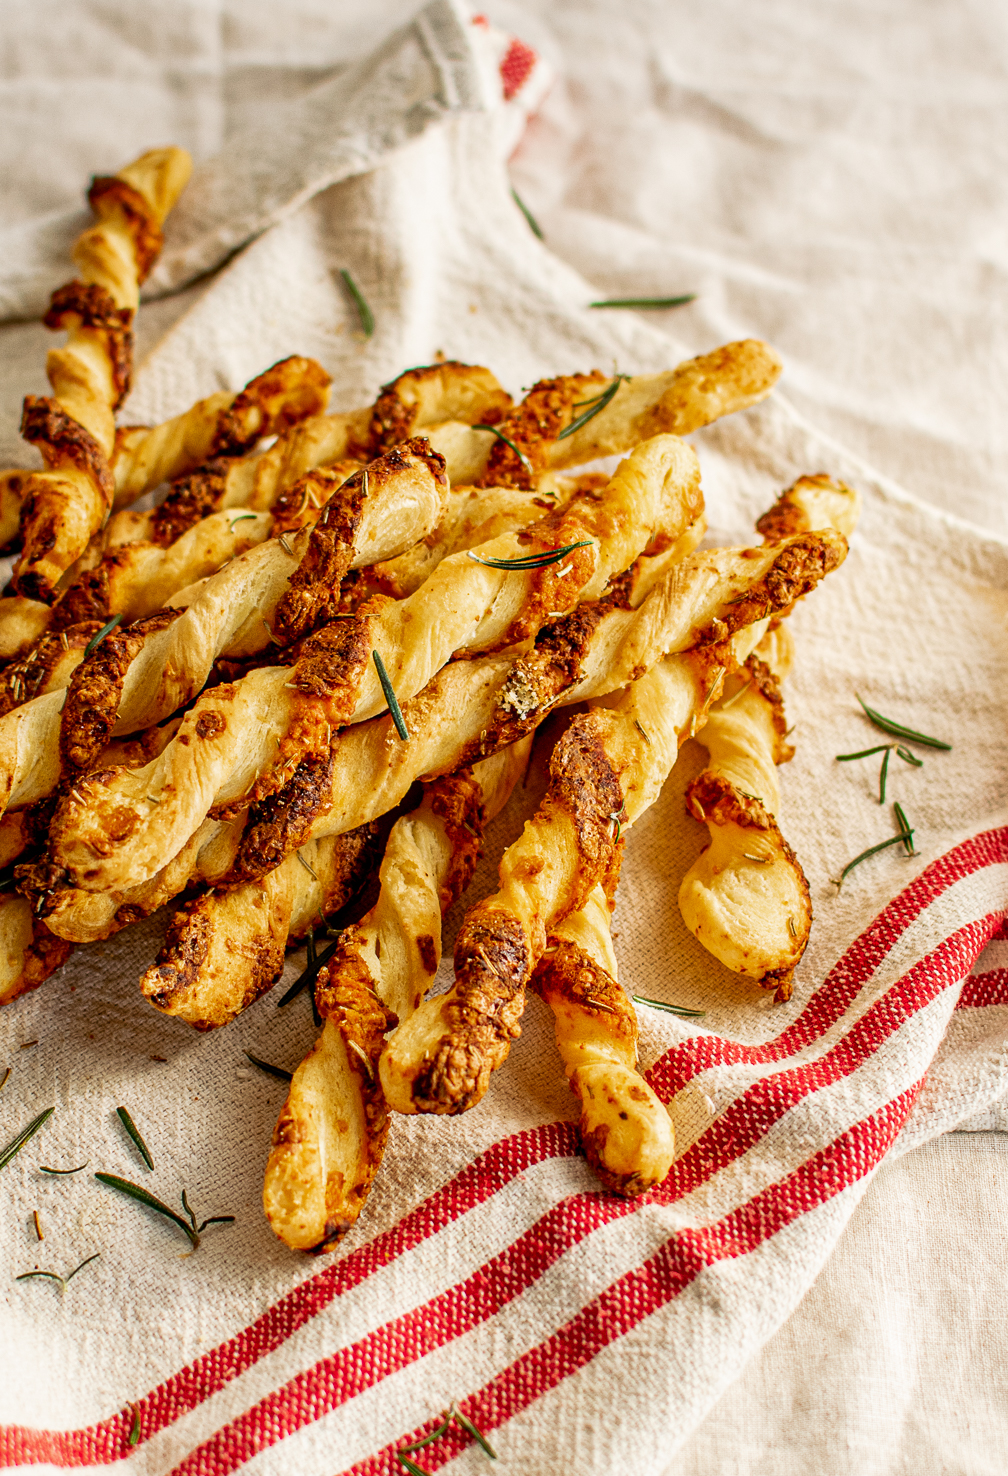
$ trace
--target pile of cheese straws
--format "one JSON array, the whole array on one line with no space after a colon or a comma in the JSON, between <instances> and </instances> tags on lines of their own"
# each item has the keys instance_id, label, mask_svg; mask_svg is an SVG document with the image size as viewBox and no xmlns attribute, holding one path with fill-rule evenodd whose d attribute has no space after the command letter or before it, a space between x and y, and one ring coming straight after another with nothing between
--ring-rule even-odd
<instances>
[{"instance_id":1,"label":"pile of cheese straws","mask_svg":"<svg viewBox=\"0 0 1008 1476\"><path fill-rule=\"evenodd\" d=\"M683 741L699 732L711 762L687 792L690 811L710 828L711 844L683 880L678 903L689 928L724 963L786 999L812 923L808 884L778 826L775 766L791 756L778 685L792 658L783 616L845 557L857 495L822 475L800 479L759 522L761 546L699 551L705 525L697 457L680 437L766 396L781 371L776 354L760 341L735 342L661 374L610 377L594 372L538 382L518 405L487 369L447 361L401 374L365 409L325 415L329 378L315 361L294 357L156 427L117 427L114 416L130 387L132 319L168 213L189 176L187 155L165 148L90 187L96 221L74 248L79 277L54 294L46 322L68 336L47 358L52 398L26 398L22 434L40 449L44 470L0 472L0 526L16 557L10 596L0 600L0 862L10 880L0 899L0 1001L37 986L80 944L103 938L167 904L174 907L163 950L139 982L152 1006L204 1030L226 1024L280 977L286 947L345 904L380 865L377 904L342 934L314 984L322 1033L294 1076L275 1131L263 1197L271 1227L292 1248L329 1249L357 1218L383 1154L392 1111L458 1114L480 1101L518 1034L527 985L548 1002L571 1087L580 1100L583 1150L606 1186L638 1194L667 1175L675 1146L668 1112L637 1070L635 1007L618 983L608 924L628 830L657 796ZM544 717L571 703L580 708L552 749L546 797L502 859L499 890L469 910L456 940L454 986L426 999L440 956L441 916L473 876L483 826L504 807ZM625 457L611 478L574 470L615 452ZM169 482L168 494L152 512L129 510L142 493Z\"/></svg>"}]
</instances>

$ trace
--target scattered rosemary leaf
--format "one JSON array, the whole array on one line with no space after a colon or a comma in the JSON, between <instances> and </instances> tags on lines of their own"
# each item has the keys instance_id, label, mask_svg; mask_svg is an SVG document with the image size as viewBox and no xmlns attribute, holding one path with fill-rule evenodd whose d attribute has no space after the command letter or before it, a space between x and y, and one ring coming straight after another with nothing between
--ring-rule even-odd
<instances>
[{"instance_id":1,"label":"scattered rosemary leaf","mask_svg":"<svg viewBox=\"0 0 1008 1476\"><path fill-rule=\"evenodd\" d=\"M373 658L386 701L395 726L400 738L404 741L408 741L410 736L403 717L400 706L394 692L391 681L380 655L376 649L373 652Z\"/></svg>"},{"instance_id":2,"label":"scattered rosemary leaf","mask_svg":"<svg viewBox=\"0 0 1008 1476\"><path fill-rule=\"evenodd\" d=\"M278 534L278 540L289 556L293 557L293 551L290 544L284 534Z\"/></svg>"},{"instance_id":3,"label":"scattered rosemary leaf","mask_svg":"<svg viewBox=\"0 0 1008 1476\"><path fill-rule=\"evenodd\" d=\"M913 845L913 830L900 803L896 802L894 806L897 821L900 826L905 850L909 857L917 854Z\"/></svg>"},{"instance_id":4,"label":"scattered rosemary leaf","mask_svg":"<svg viewBox=\"0 0 1008 1476\"><path fill-rule=\"evenodd\" d=\"M89 1160L81 1165L70 1169L60 1169L45 1165L39 1166L39 1171L50 1176L70 1176L80 1172L89 1165Z\"/></svg>"},{"instance_id":5,"label":"scattered rosemary leaf","mask_svg":"<svg viewBox=\"0 0 1008 1476\"><path fill-rule=\"evenodd\" d=\"M761 855L753 853L742 853L745 858L760 864L767 864L771 861L772 857L768 855Z\"/></svg>"},{"instance_id":6,"label":"scattered rosemary leaf","mask_svg":"<svg viewBox=\"0 0 1008 1476\"><path fill-rule=\"evenodd\" d=\"M644 310L673 308L694 301L697 294L685 294L680 296L647 298L616 298L590 302L589 307L595 309L619 308Z\"/></svg>"},{"instance_id":7,"label":"scattered rosemary leaf","mask_svg":"<svg viewBox=\"0 0 1008 1476\"><path fill-rule=\"evenodd\" d=\"M497 1460L497 1454L485 1437L477 1428L472 1421L453 1405L450 1412L458 1423L477 1441L488 1456L493 1460Z\"/></svg>"},{"instance_id":8,"label":"scattered rosemary leaf","mask_svg":"<svg viewBox=\"0 0 1008 1476\"><path fill-rule=\"evenodd\" d=\"M916 731L883 716L866 704L859 695L855 694L859 703L871 722L878 728L895 736L927 746L946 751L951 751L951 744Z\"/></svg>"},{"instance_id":9,"label":"scattered rosemary leaf","mask_svg":"<svg viewBox=\"0 0 1008 1476\"><path fill-rule=\"evenodd\" d=\"M651 741L647 733L639 721L635 717L634 722L635 726L648 745L651 746Z\"/></svg>"},{"instance_id":10,"label":"scattered rosemary leaf","mask_svg":"<svg viewBox=\"0 0 1008 1476\"><path fill-rule=\"evenodd\" d=\"M314 965L306 968L285 993L278 1002L278 1008L283 1008L308 987L313 985L319 971L335 953L338 947L338 939L317 955Z\"/></svg>"},{"instance_id":11,"label":"scattered rosemary leaf","mask_svg":"<svg viewBox=\"0 0 1008 1476\"><path fill-rule=\"evenodd\" d=\"M107 624L100 629L84 648L83 658L86 659L95 649L102 640L115 628L119 625L123 618L123 613L114 616Z\"/></svg>"},{"instance_id":12,"label":"scattered rosemary leaf","mask_svg":"<svg viewBox=\"0 0 1008 1476\"><path fill-rule=\"evenodd\" d=\"M496 427L488 424L476 424L472 428L476 430L481 430L491 432L501 441L505 443L515 454L526 471L531 476L535 475L534 467L529 459L511 439Z\"/></svg>"},{"instance_id":13,"label":"scattered rosemary leaf","mask_svg":"<svg viewBox=\"0 0 1008 1476\"><path fill-rule=\"evenodd\" d=\"M637 1003L643 1003L659 1010L673 1014L683 1018L703 1018L706 1012L672 1005L665 1002L642 996L632 995L632 999Z\"/></svg>"},{"instance_id":14,"label":"scattered rosemary leaf","mask_svg":"<svg viewBox=\"0 0 1008 1476\"><path fill-rule=\"evenodd\" d=\"M540 240L544 240L544 236L542 231L536 220L528 208L519 196L515 189L512 187L511 192L513 199L524 216L530 228L535 236Z\"/></svg>"},{"instance_id":15,"label":"scattered rosemary leaf","mask_svg":"<svg viewBox=\"0 0 1008 1476\"><path fill-rule=\"evenodd\" d=\"M291 1082L293 1073L263 1060L245 1050L246 1057L252 1064L263 1072L285 1082Z\"/></svg>"},{"instance_id":16,"label":"scattered rosemary leaf","mask_svg":"<svg viewBox=\"0 0 1008 1476\"><path fill-rule=\"evenodd\" d=\"M57 1273L48 1271L33 1271L16 1276L15 1281L22 1281L28 1279L50 1279L59 1283L64 1292L68 1284L78 1272L93 1261L99 1258L101 1253L97 1252L85 1259L64 1278Z\"/></svg>"},{"instance_id":17,"label":"scattered rosemary leaf","mask_svg":"<svg viewBox=\"0 0 1008 1476\"><path fill-rule=\"evenodd\" d=\"M396 1458L399 1463L409 1474L409 1476L429 1476L428 1472L413 1461L400 1450L396 1452Z\"/></svg>"},{"instance_id":18,"label":"scattered rosemary leaf","mask_svg":"<svg viewBox=\"0 0 1008 1476\"><path fill-rule=\"evenodd\" d=\"M880 744L870 748L852 753L835 755L836 761L851 761L874 755L887 750L893 745L885 744Z\"/></svg>"},{"instance_id":19,"label":"scattered rosemary leaf","mask_svg":"<svg viewBox=\"0 0 1008 1476\"><path fill-rule=\"evenodd\" d=\"M35 1134L48 1120L56 1108L50 1107L37 1116L22 1132L15 1137L0 1154L0 1171L10 1162Z\"/></svg>"},{"instance_id":20,"label":"scattered rosemary leaf","mask_svg":"<svg viewBox=\"0 0 1008 1476\"><path fill-rule=\"evenodd\" d=\"M141 1419L139 1407L135 1405L130 1405L133 1415L133 1419L127 1443L130 1448L134 1447L138 1444L141 1433Z\"/></svg>"},{"instance_id":21,"label":"scattered rosemary leaf","mask_svg":"<svg viewBox=\"0 0 1008 1476\"><path fill-rule=\"evenodd\" d=\"M607 389L584 414L574 420L556 437L557 441L564 439L573 434L595 416L608 406L617 392L623 380L628 379L627 375L617 374Z\"/></svg>"},{"instance_id":22,"label":"scattered rosemary leaf","mask_svg":"<svg viewBox=\"0 0 1008 1476\"><path fill-rule=\"evenodd\" d=\"M788 930L792 938L797 938L797 931L793 917L789 915L787 921Z\"/></svg>"},{"instance_id":23,"label":"scattered rosemary leaf","mask_svg":"<svg viewBox=\"0 0 1008 1476\"><path fill-rule=\"evenodd\" d=\"M356 306L365 338L370 338L374 332L375 322L373 314L366 300L347 269L340 269L340 274Z\"/></svg>"},{"instance_id":24,"label":"scattered rosemary leaf","mask_svg":"<svg viewBox=\"0 0 1008 1476\"><path fill-rule=\"evenodd\" d=\"M250 510L239 514L230 520L230 527L232 530L238 522L249 519L255 519L258 515Z\"/></svg>"},{"instance_id":25,"label":"scattered rosemary leaf","mask_svg":"<svg viewBox=\"0 0 1008 1476\"><path fill-rule=\"evenodd\" d=\"M885 802L887 771L892 749L887 744L880 768L879 777L879 802L881 806Z\"/></svg>"},{"instance_id":26,"label":"scattered rosemary leaf","mask_svg":"<svg viewBox=\"0 0 1008 1476\"><path fill-rule=\"evenodd\" d=\"M44 1235L41 1228L38 1209L33 1209L33 1219L36 1236L39 1242L44 1241Z\"/></svg>"},{"instance_id":27,"label":"scattered rosemary leaf","mask_svg":"<svg viewBox=\"0 0 1008 1476\"><path fill-rule=\"evenodd\" d=\"M19 1049L24 1050L32 1048L39 1043L38 1039L34 1039L28 1041L22 1042Z\"/></svg>"},{"instance_id":28,"label":"scattered rosemary leaf","mask_svg":"<svg viewBox=\"0 0 1008 1476\"><path fill-rule=\"evenodd\" d=\"M296 853L298 859L301 864L317 882L318 879L317 875L314 870L301 854L300 849Z\"/></svg>"},{"instance_id":29,"label":"scattered rosemary leaf","mask_svg":"<svg viewBox=\"0 0 1008 1476\"><path fill-rule=\"evenodd\" d=\"M902 843L906 844L907 839L912 837L913 832L911 830L894 836L863 851L844 867L839 879L831 879L833 883L839 890L850 871L866 859L879 852L894 845Z\"/></svg>"},{"instance_id":30,"label":"scattered rosemary leaf","mask_svg":"<svg viewBox=\"0 0 1008 1476\"><path fill-rule=\"evenodd\" d=\"M0 1090L1 1092L11 1074L11 1069L8 1065L0 1082Z\"/></svg>"},{"instance_id":31,"label":"scattered rosemary leaf","mask_svg":"<svg viewBox=\"0 0 1008 1476\"><path fill-rule=\"evenodd\" d=\"M561 561L567 554L579 548L593 545L593 539L584 539L562 547L522 558L506 559L483 558L472 551L468 551L468 558L484 566L509 571L524 571L542 568Z\"/></svg>"},{"instance_id":32,"label":"scattered rosemary leaf","mask_svg":"<svg viewBox=\"0 0 1008 1476\"><path fill-rule=\"evenodd\" d=\"M149 1150L142 1136L136 1126L128 1110L123 1106L118 1106L117 1114L130 1137L141 1155L149 1170L153 1171L154 1163Z\"/></svg>"}]
</instances>

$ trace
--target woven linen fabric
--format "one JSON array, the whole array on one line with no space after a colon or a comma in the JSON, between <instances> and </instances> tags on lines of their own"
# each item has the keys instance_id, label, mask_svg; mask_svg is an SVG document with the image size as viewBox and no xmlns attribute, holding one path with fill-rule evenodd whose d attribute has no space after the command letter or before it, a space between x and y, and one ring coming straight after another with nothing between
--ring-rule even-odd
<instances>
[{"instance_id":1,"label":"woven linen fabric","mask_svg":"<svg viewBox=\"0 0 1008 1476\"><path fill-rule=\"evenodd\" d=\"M807 424L787 403L787 384L764 405L696 435L713 539L751 541L753 520L796 475L825 470L859 485L866 505L846 563L791 616L798 656L784 692L798 753L783 774L782 826L808 875L817 919L791 1002L781 1007L718 966L684 930L675 902L679 879L706 842L706 832L684 816L683 789L705 760L699 743L687 744L659 801L630 832L613 928L625 987L707 1012L693 1024L641 1007L641 1060L676 1121L678 1157L665 1186L634 1203L603 1193L578 1153L573 1108L544 1008L530 999L521 1037L481 1106L458 1119L396 1119L382 1171L360 1221L334 1256L307 1263L273 1241L259 1205L262 1169L283 1086L248 1069L244 1050L292 1068L315 1037L305 1000L281 1013L269 995L224 1031L200 1038L137 999L134 979L159 946L157 919L76 954L56 979L0 1016L14 1070L3 1099L5 1141L48 1104L55 1116L5 1172L4 1265L65 1270L100 1251L63 1296L45 1282L16 1283L5 1294L0 1450L5 1463L53 1470L126 1461L143 1472L393 1472L397 1448L431 1431L453 1398L494 1443L502 1472L657 1472L812 1285L883 1158L996 1108L1006 1088L1003 1042L1008 846L1004 743L1008 547L916 502ZM684 348L637 318L592 314L593 288L535 240L509 194L495 112L474 107L428 128L372 170L330 185L265 231L216 277L141 369L128 418L156 420L292 351L317 355L333 375L337 407L365 403L398 370L436 354L488 363L513 392L543 375L617 362L626 373L669 366ZM837 766L833 755L876 741L854 693L956 745L889 779L916 827L917 857L884 851L835 889L830 879L860 849L894 832L870 764ZM211 1229L194 1255L177 1231L92 1181L98 1167L138 1180L175 1205L184 1185L199 1215L234 1213L236 1225ZM536 801L544 745L526 784L495 823L471 891L446 921L446 956L464 906L491 889L499 857ZM428 1469L485 1470L485 1455L457 1427L416 1457ZM376 314L374 338L363 340L337 274L350 269ZM125 1102L153 1150L155 1170L146 1174L114 1114ZM84 1163L87 1174L46 1180L38 1166ZM35 1206L46 1230L41 1246L29 1230Z\"/></svg>"}]
</instances>

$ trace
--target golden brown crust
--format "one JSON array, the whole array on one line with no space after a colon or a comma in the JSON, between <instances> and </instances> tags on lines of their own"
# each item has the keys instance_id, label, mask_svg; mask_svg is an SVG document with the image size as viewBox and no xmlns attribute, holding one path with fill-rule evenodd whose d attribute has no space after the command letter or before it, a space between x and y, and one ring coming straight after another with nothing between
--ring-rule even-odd
<instances>
[{"instance_id":1,"label":"golden brown crust","mask_svg":"<svg viewBox=\"0 0 1008 1476\"><path fill-rule=\"evenodd\" d=\"M101 627L100 622L90 620L59 632L47 631L25 657L6 666L0 674L0 716L49 689L47 685L54 672L69 652L81 651Z\"/></svg>"},{"instance_id":2,"label":"golden brown crust","mask_svg":"<svg viewBox=\"0 0 1008 1476\"><path fill-rule=\"evenodd\" d=\"M383 485L400 477L417 459L425 465L438 487L447 487L444 458L432 450L426 438L419 437L403 442L337 486L311 531L307 549L274 613L273 634L278 643L285 646L304 635L338 610L341 583L354 558L356 538L362 522L365 498L378 496Z\"/></svg>"},{"instance_id":3,"label":"golden brown crust","mask_svg":"<svg viewBox=\"0 0 1008 1476\"><path fill-rule=\"evenodd\" d=\"M809 531L783 547L762 579L734 601L724 620L715 620L697 635L696 646L703 646L721 642L742 628L756 623L773 613L787 615L795 602L816 587L822 578L842 563L847 551L846 539L837 534L831 538Z\"/></svg>"},{"instance_id":4,"label":"golden brown crust","mask_svg":"<svg viewBox=\"0 0 1008 1476\"><path fill-rule=\"evenodd\" d=\"M277 537L295 532L316 522L327 500L348 478L361 469L361 462L354 460L343 460L308 472L296 481L291 487L284 489L272 504L273 521L272 536Z\"/></svg>"},{"instance_id":5,"label":"golden brown crust","mask_svg":"<svg viewBox=\"0 0 1008 1476\"><path fill-rule=\"evenodd\" d=\"M447 872L438 889L439 904L443 915L469 885L480 857L484 818L482 789L470 768L462 768L425 785L425 795L434 813L441 819L451 847L451 859ZM425 943L429 943L431 957L434 949L433 939L417 939L422 951Z\"/></svg>"},{"instance_id":6,"label":"golden brown crust","mask_svg":"<svg viewBox=\"0 0 1008 1476\"><path fill-rule=\"evenodd\" d=\"M222 506L227 491L227 474L232 464L230 460L222 456L205 463L187 476L174 483L168 496L153 512L151 520L150 540L162 548L170 546L190 528Z\"/></svg>"},{"instance_id":7,"label":"golden brown crust","mask_svg":"<svg viewBox=\"0 0 1008 1476\"><path fill-rule=\"evenodd\" d=\"M47 468L52 469L67 461L88 476L105 500L106 506L111 507L114 488L108 461L94 437L64 410L55 398L29 395L25 397L20 431L24 439L37 446ZM29 488L29 496L22 510L22 529L33 515L34 498Z\"/></svg>"},{"instance_id":8,"label":"golden brown crust","mask_svg":"<svg viewBox=\"0 0 1008 1476\"><path fill-rule=\"evenodd\" d=\"M112 294L96 283L85 284L75 279L55 291L43 321L46 327L57 331L78 324L82 327L102 330L114 389L113 409L118 409L131 389L133 336L131 327L133 315L129 309L118 309Z\"/></svg>"},{"instance_id":9,"label":"golden brown crust","mask_svg":"<svg viewBox=\"0 0 1008 1476\"><path fill-rule=\"evenodd\" d=\"M518 406L500 422L499 430L524 454L533 469L531 473L512 448L500 439L496 439L480 482L482 486L511 486L534 490L536 475L548 468L550 447L573 418L573 406L580 397L597 387L601 393L608 381L598 370L588 375L564 376L537 382Z\"/></svg>"},{"instance_id":10,"label":"golden brown crust","mask_svg":"<svg viewBox=\"0 0 1008 1476\"><path fill-rule=\"evenodd\" d=\"M317 361L299 356L288 356L251 380L219 416L210 452L210 459L220 456L241 454L264 436L278 434L324 410L332 379Z\"/></svg>"},{"instance_id":11,"label":"golden brown crust","mask_svg":"<svg viewBox=\"0 0 1008 1476\"><path fill-rule=\"evenodd\" d=\"M445 361L408 370L383 387L373 407L365 451L371 456L378 456L413 435L419 424L431 424L437 419L459 419L462 405L452 404L450 414L438 415L433 407L425 413L425 401L429 395L437 404L454 378L473 401L472 408L482 423L495 425L510 409L512 401L489 370L455 361Z\"/></svg>"},{"instance_id":12,"label":"golden brown crust","mask_svg":"<svg viewBox=\"0 0 1008 1476\"><path fill-rule=\"evenodd\" d=\"M183 905L172 917L156 964L145 972L140 985L149 1002L163 1013L181 1016L196 1029L207 1030L226 1024L274 984L282 972L290 913L289 902L231 950L228 939L219 937L218 900L227 894L219 889L209 889ZM332 859L327 877L326 909L339 910L359 889L373 866L379 827L368 824L337 838L332 844Z\"/></svg>"},{"instance_id":13,"label":"golden brown crust","mask_svg":"<svg viewBox=\"0 0 1008 1476\"><path fill-rule=\"evenodd\" d=\"M133 241L138 282L143 283L162 248L163 235L153 208L139 191L117 176L94 176L88 192L88 201L97 218L102 219L119 212L125 220Z\"/></svg>"},{"instance_id":14,"label":"golden brown crust","mask_svg":"<svg viewBox=\"0 0 1008 1476\"><path fill-rule=\"evenodd\" d=\"M69 685L60 727L60 755L64 772L75 773L88 769L95 763L108 742L115 724L126 672L149 635L170 625L183 612L176 610L165 610L136 622L125 629L119 628L109 632L74 672Z\"/></svg>"}]
</instances>

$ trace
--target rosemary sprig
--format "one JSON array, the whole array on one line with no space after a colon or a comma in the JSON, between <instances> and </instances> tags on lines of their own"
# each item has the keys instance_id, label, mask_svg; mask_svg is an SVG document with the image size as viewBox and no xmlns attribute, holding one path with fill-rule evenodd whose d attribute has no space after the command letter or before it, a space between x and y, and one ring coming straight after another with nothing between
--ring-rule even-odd
<instances>
[{"instance_id":1,"label":"rosemary sprig","mask_svg":"<svg viewBox=\"0 0 1008 1476\"><path fill-rule=\"evenodd\" d=\"M672 1005L663 1001L636 995L631 995L632 999L637 1003L643 1003L659 1010L673 1014L683 1018L703 1018L706 1012Z\"/></svg>"},{"instance_id":2,"label":"rosemary sprig","mask_svg":"<svg viewBox=\"0 0 1008 1476\"><path fill-rule=\"evenodd\" d=\"M109 622L100 629L85 647L83 655L85 659L91 654L102 640L115 628L119 625L123 618L123 614L119 613L112 617Z\"/></svg>"},{"instance_id":3,"label":"rosemary sprig","mask_svg":"<svg viewBox=\"0 0 1008 1476\"><path fill-rule=\"evenodd\" d=\"M927 746L946 751L951 751L952 745L943 741L916 731L885 717L864 703L858 694L855 694L859 703L873 725L895 736Z\"/></svg>"},{"instance_id":4,"label":"rosemary sprig","mask_svg":"<svg viewBox=\"0 0 1008 1476\"><path fill-rule=\"evenodd\" d=\"M534 467L525 453L521 451L514 441L496 427L488 424L476 424L472 428L476 430L482 430L492 432L499 440L503 442L515 453L524 469L525 469L531 477L535 475Z\"/></svg>"},{"instance_id":5,"label":"rosemary sprig","mask_svg":"<svg viewBox=\"0 0 1008 1476\"><path fill-rule=\"evenodd\" d=\"M249 1061L261 1071L278 1079L290 1083L293 1073L263 1060L246 1051L244 1053Z\"/></svg>"},{"instance_id":6,"label":"rosemary sprig","mask_svg":"<svg viewBox=\"0 0 1008 1476\"><path fill-rule=\"evenodd\" d=\"M373 652L373 658L388 708L399 736L404 741L408 741L410 736L404 720L400 706L394 692L391 681L380 655L376 649Z\"/></svg>"},{"instance_id":7,"label":"rosemary sprig","mask_svg":"<svg viewBox=\"0 0 1008 1476\"><path fill-rule=\"evenodd\" d=\"M187 1235L194 1250L198 1248L202 1234L208 1225L215 1223L234 1223L235 1216L211 1216L197 1226L196 1218L189 1206L185 1190L181 1191L183 1206L188 1216L188 1221L141 1186L135 1184L116 1175L99 1172L94 1175L100 1182L151 1209L171 1220Z\"/></svg>"},{"instance_id":8,"label":"rosemary sprig","mask_svg":"<svg viewBox=\"0 0 1008 1476\"><path fill-rule=\"evenodd\" d=\"M900 826L906 854L912 856L917 854L913 845L913 830L910 826L904 810L899 802L895 802L894 809L897 821Z\"/></svg>"},{"instance_id":9,"label":"rosemary sprig","mask_svg":"<svg viewBox=\"0 0 1008 1476\"><path fill-rule=\"evenodd\" d=\"M65 1292L67 1285L79 1271L94 1260L99 1258L101 1253L97 1252L85 1259L65 1277L61 1277L58 1273L40 1270L23 1273L15 1277L16 1282L28 1279L49 1279L59 1283L61 1290Z\"/></svg>"},{"instance_id":10,"label":"rosemary sprig","mask_svg":"<svg viewBox=\"0 0 1008 1476\"><path fill-rule=\"evenodd\" d=\"M117 1114L129 1136L137 1148L149 1170L153 1171L154 1163L149 1150L142 1136L136 1126L129 1112L123 1105L117 1108Z\"/></svg>"},{"instance_id":11,"label":"rosemary sprig","mask_svg":"<svg viewBox=\"0 0 1008 1476\"><path fill-rule=\"evenodd\" d=\"M48 1120L54 1111L55 1107L50 1107L37 1116L22 1132L15 1137L0 1154L0 1171L10 1162L35 1134Z\"/></svg>"},{"instance_id":12,"label":"rosemary sprig","mask_svg":"<svg viewBox=\"0 0 1008 1476\"><path fill-rule=\"evenodd\" d=\"M596 415L606 408L614 397L623 381L629 379L628 375L617 374L605 392L601 394L591 407L569 424L557 437L557 441L564 439L572 435Z\"/></svg>"},{"instance_id":13,"label":"rosemary sprig","mask_svg":"<svg viewBox=\"0 0 1008 1476\"><path fill-rule=\"evenodd\" d=\"M614 298L590 302L589 307L595 309L603 309L618 308L644 310L673 308L694 301L697 295L692 293L672 297L638 298Z\"/></svg>"},{"instance_id":14,"label":"rosemary sprig","mask_svg":"<svg viewBox=\"0 0 1008 1476\"><path fill-rule=\"evenodd\" d=\"M883 850L897 844L902 844L906 847L907 842L912 840L913 830L907 827L898 834L863 851L844 867L838 880L831 878L832 884L836 886L839 891L848 874L863 861Z\"/></svg>"},{"instance_id":15,"label":"rosemary sprig","mask_svg":"<svg viewBox=\"0 0 1008 1476\"><path fill-rule=\"evenodd\" d=\"M916 767L922 767L924 762L903 745L890 743L877 745L854 753L835 755L838 761L851 761L874 755L881 752L883 756L879 777L879 804L885 804L887 771L891 754L894 750L902 760Z\"/></svg>"},{"instance_id":16,"label":"rosemary sprig","mask_svg":"<svg viewBox=\"0 0 1008 1476\"><path fill-rule=\"evenodd\" d=\"M519 196L515 189L512 187L511 192L513 199L524 216L530 228L535 236L540 240L544 240L544 235L536 220L526 205Z\"/></svg>"},{"instance_id":17,"label":"rosemary sprig","mask_svg":"<svg viewBox=\"0 0 1008 1476\"><path fill-rule=\"evenodd\" d=\"M584 539L557 549L549 550L538 554L512 559L485 559L470 550L467 556L474 561L485 566L510 571L523 571L541 568L559 562L569 553L579 548L592 545L593 539Z\"/></svg>"},{"instance_id":18,"label":"rosemary sprig","mask_svg":"<svg viewBox=\"0 0 1008 1476\"><path fill-rule=\"evenodd\" d=\"M74 1168L68 1169L60 1169L47 1166L39 1166L39 1172L51 1176L70 1176L78 1173L88 1166L89 1160L83 1164Z\"/></svg>"},{"instance_id":19,"label":"rosemary sprig","mask_svg":"<svg viewBox=\"0 0 1008 1476\"><path fill-rule=\"evenodd\" d=\"M340 269L340 274L356 306L365 338L370 338L374 332L375 322L373 314L366 300L347 269Z\"/></svg>"}]
</instances>

